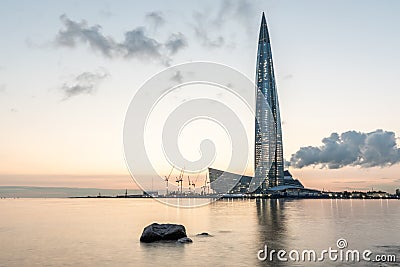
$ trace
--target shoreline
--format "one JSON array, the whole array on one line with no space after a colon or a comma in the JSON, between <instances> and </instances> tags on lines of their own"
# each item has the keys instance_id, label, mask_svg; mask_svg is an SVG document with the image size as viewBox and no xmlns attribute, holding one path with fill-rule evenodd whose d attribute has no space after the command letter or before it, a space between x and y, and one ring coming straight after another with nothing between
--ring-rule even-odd
<instances>
[{"instance_id":1,"label":"shoreline","mask_svg":"<svg viewBox=\"0 0 400 267\"><path fill-rule=\"evenodd\" d=\"M137 199L135 198L145 199L158 198L163 199L167 198L168 199L213 199L217 200L228 199L372 199L376 200L381 199L395 199L400 200L400 196L393 196L371 197L345 197L323 196L160 196L154 197L148 196L137 195L133 196L85 196L69 197L67 198L77 199L88 198L92 199L105 198L112 198L119 199L130 198Z\"/></svg>"}]
</instances>

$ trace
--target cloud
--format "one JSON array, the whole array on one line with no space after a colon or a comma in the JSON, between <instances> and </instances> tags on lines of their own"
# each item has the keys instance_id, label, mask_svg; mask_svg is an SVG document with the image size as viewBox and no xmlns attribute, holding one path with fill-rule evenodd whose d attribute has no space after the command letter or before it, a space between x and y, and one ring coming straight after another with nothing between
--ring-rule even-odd
<instances>
[{"instance_id":1,"label":"cloud","mask_svg":"<svg viewBox=\"0 0 400 267\"><path fill-rule=\"evenodd\" d=\"M102 34L100 25L89 26L85 20L80 21L82 22L77 22L70 20L65 14L60 16L60 20L64 25L65 29L59 31L56 37L56 43L61 46L74 47L79 43L87 43L94 49L100 51L104 55L110 58L115 51L117 45L111 37L107 37Z\"/></svg>"},{"instance_id":2,"label":"cloud","mask_svg":"<svg viewBox=\"0 0 400 267\"><path fill-rule=\"evenodd\" d=\"M181 83L182 83L183 76L182 75L180 71L176 71L176 72L171 78L171 80L176 82L180 84Z\"/></svg>"},{"instance_id":3,"label":"cloud","mask_svg":"<svg viewBox=\"0 0 400 267\"><path fill-rule=\"evenodd\" d=\"M322 168L335 169L341 168L346 166L373 167L382 167L394 165L400 162L400 149L397 144L394 132L379 130L368 133L363 133L354 131L350 131L343 133L339 136L337 133L333 133L328 137L322 140L323 145L319 147L307 146L309 147L302 147L295 153L291 157L291 166L297 168L301 168L309 166L321 166Z\"/></svg>"},{"instance_id":4,"label":"cloud","mask_svg":"<svg viewBox=\"0 0 400 267\"><path fill-rule=\"evenodd\" d=\"M85 94L93 94L103 80L109 76L109 75L106 71L102 70L97 72L84 72L76 76L72 81L64 83L61 87L61 90L64 92L65 96L64 100L76 95Z\"/></svg>"},{"instance_id":5,"label":"cloud","mask_svg":"<svg viewBox=\"0 0 400 267\"><path fill-rule=\"evenodd\" d=\"M203 46L210 48L217 48L221 47L225 44L225 40L223 36L222 35L218 35L214 37L210 36L211 32L210 29L212 29L212 20L211 22L207 13L194 12L193 17L195 22L194 29L195 34L197 38Z\"/></svg>"},{"instance_id":6,"label":"cloud","mask_svg":"<svg viewBox=\"0 0 400 267\"><path fill-rule=\"evenodd\" d=\"M0 93L5 92L7 87L5 84L0 84Z\"/></svg>"},{"instance_id":7,"label":"cloud","mask_svg":"<svg viewBox=\"0 0 400 267\"><path fill-rule=\"evenodd\" d=\"M62 47L74 48L84 44L88 45L93 50L108 58L121 58L130 59L134 58L146 62L153 61L160 62L165 65L169 65L172 59L170 58L188 46L188 40L187 35L181 32L171 33L166 40L160 40L153 36L149 35L148 30L153 33L160 27L166 24L166 20L162 12L158 11L152 11L145 15L146 25L136 27L124 33L124 38L121 40L117 40L111 36L107 35L102 32L102 26L97 24L91 26L86 20L74 21L64 14L60 16L63 28L59 30L55 38L55 44ZM245 29L245 32L249 33L255 30L253 18L260 15L255 8L255 2L248 0L238 0L236 1L224 0L216 10L211 9L201 12L197 10L193 13L193 22L191 23L195 37L200 44L207 48L220 48L225 46L234 47L232 39L225 36L224 32L232 33L232 28L242 25ZM230 30L222 29L223 27Z\"/></svg>"},{"instance_id":8,"label":"cloud","mask_svg":"<svg viewBox=\"0 0 400 267\"><path fill-rule=\"evenodd\" d=\"M167 41L166 40L165 46L171 55L173 55L177 53L180 50L186 47L187 47L187 38L182 33L178 32L178 33L171 34Z\"/></svg>"},{"instance_id":9,"label":"cloud","mask_svg":"<svg viewBox=\"0 0 400 267\"><path fill-rule=\"evenodd\" d=\"M170 56L175 54L187 46L186 37L181 33L177 33L171 34L167 41L163 43L147 35L146 28L142 26L126 32L124 35L124 39L120 42L115 41L112 37L102 34L102 27L98 25L91 26L84 20L77 22L70 19L65 15L59 16L64 28L59 31L55 39L56 45L66 47L74 48L81 44L88 44L94 50L99 51L104 57L113 58L119 57L129 59L136 58L145 61L157 61L167 65L171 60ZM154 20L154 13L152 16Z\"/></svg>"},{"instance_id":10,"label":"cloud","mask_svg":"<svg viewBox=\"0 0 400 267\"><path fill-rule=\"evenodd\" d=\"M149 58L156 59L163 57L160 50L162 44L155 40L147 36L146 36L144 28L140 27L125 33L125 39L123 43L119 45L120 48L123 52L125 57L130 58L135 57L143 59Z\"/></svg>"},{"instance_id":11,"label":"cloud","mask_svg":"<svg viewBox=\"0 0 400 267\"><path fill-rule=\"evenodd\" d=\"M146 19L154 30L156 30L161 26L165 24L166 20L165 20L163 15L162 12L158 12L154 11L146 14Z\"/></svg>"},{"instance_id":12,"label":"cloud","mask_svg":"<svg viewBox=\"0 0 400 267\"><path fill-rule=\"evenodd\" d=\"M291 166L291 162L285 159L284 160L284 168L286 169L290 167Z\"/></svg>"},{"instance_id":13,"label":"cloud","mask_svg":"<svg viewBox=\"0 0 400 267\"><path fill-rule=\"evenodd\" d=\"M207 10L203 12L195 11L193 14L194 23L193 27L196 36L202 45L208 48L219 48L229 44L231 41L220 33L226 31L220 30L225 26L233 27L230 25L225 25L229 22L234 22L245 28L245 32L250 33L254 31L254 23L253 18L260 15L257 10L254 1L246 0L237 0L233 1L229 0L223 0L216 12L212 12L212 10ZM230 29L229 33L232 33Z\"/></svg>"},{"instance_id":14,"label":"cloud","mask_svg":"<svg viewBox=\"0 0 400 267\"><path fill-rule=\"evenodd\" d=\"M224 24L225 22L234 18L234 20L238 22L248 30L252 30L254 26L251 19L255 16L259 16L258 12L255 5L255 1L249 0L237 0L235 1L227 0L222 1L217 15L214 21L215 24L220 26Z\"/></svg>"}]
</instances>

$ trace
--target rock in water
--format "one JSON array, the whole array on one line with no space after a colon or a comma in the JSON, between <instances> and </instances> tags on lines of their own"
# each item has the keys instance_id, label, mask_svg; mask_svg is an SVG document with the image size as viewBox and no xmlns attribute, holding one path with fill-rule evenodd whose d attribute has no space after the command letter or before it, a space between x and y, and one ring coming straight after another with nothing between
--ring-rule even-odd
<instances>
[{"instance_id":1,"label":"rock in water","mask_svg":"<svg viewBox=\"0 0 400 267\"><path fill-rule=\"evenodd\" d=\"M206 232L202 232L202 233L196 235L199 236L212 236L210 234Z\"/></svg>"},{"instance_id":2,"label":"rock in water","mask_svg":"<svg viewBox=\"0 0 400 267\"><path fill-rule=\"evenodd\" d=\"M178 239L177 242L180 243L192 243L193 242L190 238L186 237L185 237Z\"/></svg>"},{"instance_id":3,"label":"rock in water","mask_svg":"<svg viewBox=\"0 0 400 267\"><path fill-rule=\"evenodd\" d=\"M140 241L143 242L148 243L163 240L177 240L181 238L187 237L185 228L183 225L175 224L162 224L154 223L144 228L143 232L140 238Z\"/></svg>"}]
</instances>

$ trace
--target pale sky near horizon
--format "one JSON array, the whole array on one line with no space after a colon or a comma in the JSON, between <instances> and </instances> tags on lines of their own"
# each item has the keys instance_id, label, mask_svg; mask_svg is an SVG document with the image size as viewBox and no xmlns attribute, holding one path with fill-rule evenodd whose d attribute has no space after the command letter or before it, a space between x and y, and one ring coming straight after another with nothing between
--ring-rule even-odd
<instances>
[{"instance_id":1,"label":"pale sky near horizon","mask_svg":"<svg viewBox=\"0 0 400 267\"><path fill-rule=\"evenodd\" d=\"M3 34L0 53L0 185L28 185L112 188L135 188L124 161L122 135L125 113L134 94L145 81L165 68L166 59L171 65L194 61L212 61L230 66L254 80L258 32L262 12L266 12L273 52L273 57L283 125L284 155L287 160L303 146L321 147L323 138L349 131L368 133L380 129L400 135L399 115L400 111L400 68L399 1L336 0L332 1L305 0L291 1L239 1L1 1L0 6L0 29ZM391 191L400 187L400 163L382 167L350 166L334 169L323 168L319 165L301 168L289 167L290 171L308 187L334 190L379 189ZM168 46L168 40L176 41Z\"/></svg>"}]
</instances>

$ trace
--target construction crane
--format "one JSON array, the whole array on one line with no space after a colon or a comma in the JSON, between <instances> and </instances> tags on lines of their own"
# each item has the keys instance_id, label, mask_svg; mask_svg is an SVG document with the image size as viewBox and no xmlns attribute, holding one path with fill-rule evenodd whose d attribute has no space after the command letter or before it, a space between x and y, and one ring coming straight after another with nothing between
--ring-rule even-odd
<instances>
[{"instance_id":1,"label":"construction crane","mask_svg":"<svg viewBox=\"0 0 400 267\"><path fill-rule=\"evenodd\" d=\"M196 192L196 185L199 175L200 174L198 174L194 182L193 181L192 179L191 184L193 186L193 190L195 194Z\"/></svg>"},{"instance_id":2,"label":"construction crane","mask_svg":"<svg viewBox=\"0 0 400 267\"><path fill-rule=\"evenodd\" d=\"M188 182L189 188L188 186L189 190L189 193L191 193L191 187L192 183L189 176L187 176L188 180Z\"/></svg>"},{"instance_id":3,"label":"construction crane","mask_svg":"<svg viewBox=\"0 0 400 267\"><path fill-rule=\"evenodd\" d=\"M166 178L164 179L166 183L166 195L168 195L168 182L172 173L172 172L174 168L174 166L172 166L172 168L168 176L163 176Z\"/></svg>"},{"instance_id":4,"label":"construction crane","mask_svg":"<svg viewBox=\"0 0 400 267\"><path fill-rule=\"evenodd\" d=\"M176 182L178 183L178 193L179 191L179 184L180 182L181 191L181 195L183 192L182 187L183 179L184 169L182 169L179 175L180 176L176 178Z\"/></svg>"},{"instance_id":5,"label":"construction crane","mask_svg":"<svg viewBox=\"0 0 400 267\"><path fill-rule=\"evenodd\" d=\"M184 170L183 168L181 174L180 178L181 190L181 194L183 194L183 188L182 190L183 184L183 180Z\"/></svg>"},{"instance_id":6,"label":"construction crane","mask_svg":"<svg viewBox=\"0 0 400 267\"><path fill-rule=\"evenodd\" d=\"M204 194L205 196L205 190L206 186L204 185L202 186L201 187L201 194L203 195Z\"/></svg>"},{"instance_id":7,"label":"construction crane","mask_svg":"<svg viewBox=\"0 0 400 267\"><path fill-rule=\"evenodd\" d=\"M178 189L178 194L179 192L179 182L180 184L179 177L181 176L177 177L176 178L177 187Z\"/></svg>"}]
</instances>

